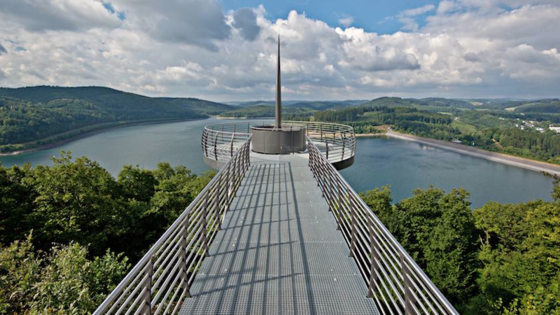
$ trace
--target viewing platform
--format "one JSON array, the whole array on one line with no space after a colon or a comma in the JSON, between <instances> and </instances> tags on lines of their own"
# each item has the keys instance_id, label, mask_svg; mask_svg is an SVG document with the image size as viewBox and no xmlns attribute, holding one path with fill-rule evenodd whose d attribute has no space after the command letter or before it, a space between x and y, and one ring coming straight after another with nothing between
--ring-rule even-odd
<instances>
[{"instance_id":1,"label":"viewing platform","mask_svg":"<svg viewBox=\"0 0 560 315\"><path fill-rule=\"evenodd\" d=\"M306 151L280 155L266 155L251 152L252 134L242 132L239 125L207 126L202 139L203 155L208 162L214 156L219 172L98 308L94 314L374 314L459 314L334 167L354 158L355 144L352 130L318 124L306 134Z\"/></svg>"},{"instance_id":2,"label":"viewing platform","mask_svg":"<svg viewBox=\"0 0 560 315\"><path fill-rule=\"evenodd\" d=\"M205 127L201 142L205 163L219 171L207 185L97 309L94 315L109 314L310 314L459 314L387 229L337 171L353 165L356 143L353 127L340 124L312 122L281 122L280 43L278 39L278 65L276 91L275 124L255 122L220 124Z\"/></svg>"}]
</instances>

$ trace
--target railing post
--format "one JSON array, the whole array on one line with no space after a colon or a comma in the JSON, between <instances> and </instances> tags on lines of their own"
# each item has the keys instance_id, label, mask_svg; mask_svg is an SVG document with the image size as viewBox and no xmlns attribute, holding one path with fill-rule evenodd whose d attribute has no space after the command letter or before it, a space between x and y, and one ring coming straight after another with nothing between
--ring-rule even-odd
<instances>
[{"instance_id":1,"label":"railing post","mask_svg":"<svg viewBox=\"0 0 560 315\"><path fill-rule=\"evenodd\" d=\"M208 256L208 245L207 224L207 219L208 205L209 193L208 191L204 197L204 201L202 211L202 219L201 217L202 223L202 232L203 252L203 256L206 257Z\"/></svg>"},{"instance_id":2,"label":"railing post","mask_svg":"<svg viewBox=\"0 0 560 315\"><path fill-rule=\"evenodd\" d=\"M231 141L230 156L233 157L234 153L234 145L235 131L232 135Z\"/></svg>"},{"instance_id":3,"label":"railing post","mask_svg":"<svg viewBox=\"0 0 560 315\"><path fill-rule=\"evenodd\" d=\"M217 149L218 137L219 133L216 133L214 144L214 152L215 160L218 161Z\"/></svg>"},{"instance_id":4,"label":"railing post","mask_svg":"<svg viewBox=\"0 0 560 315\"><path fill-rule=\"evenodd\" d=\"M357 234L356 225L356 216L354 206L351 205L350 207L351 219L351 244L349 257L354 257L355 246L356 240L356 232Z\"/></svg>"},{"instance_id":5,"label":"railing post","mask_svg":"<svg viewBox=\"0 0 560 315\"><path fill-rule=\"evenodd\" d=\"M203 132L203 143L205 155L206 157L210 157L208 155L208 133L205 129Z\"/></svg>"},{"instance_id":6,"label":"railing post","mask_svg":"<svg viewBox=\"0 0 560 315\"><path fill-rule=\"evenodd\" d=\"M379 260L379 255L377 246L375 240L375 233L373 219L368 217L369 228L370 240L370 247L372 252L371 259L371 264L369 284L368 297L374 296L374 287L377 280L377 276Z\"/></svg>"},{"instance_id":7,"label":"railing post","mask_svg":"<svg viewBox=\"0 0 560 315\"><path fill-rule=\"evenodd\" d=\"M344 159L345 147L345 135L344 137L345 132L342 132L341 135L342 146L342 150L341 161L345 160Z\"/></svg>"},{"instance_id":8,"label":"railing post","mask_svg":"<svg viewBox=\"0 0 560 315\"><path fill-rule=\"evenodd\" d=\"M230 192L231 186L230 182L231 178L231 167L232 163L229 163L229 164L224 175L225 181L225 203L226 205L225 210L226 212L229 211L230 197Z\"/></svg>"},{"instance_id":9,"label":"railing post","mask_svg":"<svg viewBox=\"0 0 560 315\"><path fill-rule=\"evenodd\" d=\"M251 164L250 155L250 146L251 142L247 142L246 145L246 152L245 156L246 162L246 171L248 170Z\"/></svg>"},{"instance_id":10,"label":"railing post","mask_svg":"<svg viewBox=\"0 0 560 315\"><path fill-rule=\"evenodd\" d=\"M180 252L182 263L182 276L181 274L183 287L186 293L186 297L189 298L190 296L190 288L188 279L187 252L186 250L188 233L188 228L190 224L190 213L186 214L185 224L181 239L181 245Z\"/></svg>"},{"instance_id":11,"label":"railing post","mask_svg":"<svg viewBox=\"0 0 560 315\"><path fill-rule=\"evenodd\" d=\"M326 148L326 158L328 161L329 157L329 149L328 138L325 138Z\"/></svg>"},{"instance_id":12,"label":"railing post","mask_svg":"<svg viewBox=\"0 0 560 315\"><path fill-rule=\"evenodd\" d=\"M151 255L147 263L148 264L147 268L147 272L149 276L146 279L144 284L143 285L142 293L143 297L142 299L143 301L141 307L140 305L141 311L140 315L141 314L146 315L151 315L151 286L153 274L153 258Z\"/></svg>"},{"instance_id":13,"label":"railing post","mask_svg":"<svg viewBox=\"0 0 560 315\"><path fill-rule=\"evenodd\" d=\"M221 208L222 208L220 203L221 191L221 178L215 183L217 183L217 187L215 193L214 200L215 198L214 205L214 209L215 217L214 219L216 223L216 228L217 230L221 230Z\"/></svg>"},{"instance_id":14,"label":"railing post","mask_svg":"<svg viewBox=\"0 0 560 315\"><path fill-rule=\"evenodd\" d=\"M405 313L406 315L410 315L414 314L414 311L412 297L412 290L411 286L412 286L410 278L410 269L407 264L403 253L399 253L402 269L402 274L404 281L404 289L405 309Z\"/></svg>"},{"instance_id":15,"label":"railing post","mask_svg":"<svg viewBox=\"0 0 560 315\"><path fill-rule=\"evenodd\" d=\"M337 213L338 217L335 217L335 220L337 225L336 230L340 231L340 224L342 209L342 202L343 196L341 184L339 180L337 180L338 199L338 206Z\"/></svg>"}]
</instances>

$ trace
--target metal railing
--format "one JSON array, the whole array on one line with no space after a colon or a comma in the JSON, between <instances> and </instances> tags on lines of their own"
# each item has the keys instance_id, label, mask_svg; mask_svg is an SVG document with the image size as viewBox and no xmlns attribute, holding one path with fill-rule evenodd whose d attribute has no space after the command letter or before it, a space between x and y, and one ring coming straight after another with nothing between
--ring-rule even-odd
<instances>
[{"instance_id":1,"label":"metal railing","mask_svg":"<svg viewBox=\"0 0 560 315\"><path fill-rule=\"evenodd\" d=\"M175 314L180 308L185 298L190 296L189 289L204 258L208 253L209 245L220 227L224 217L250 165L249 152L250 154L250 135L204 189L135 266L98 308L94 313L95 315L108 314Z\"/></svg>"},{"instance_id":2,"label":"metal railing","mask_svg":"<svg viewBox=\"0 0 560 315\"><path fill-rule=\"evenodd\" d=\"M351 126L334 123L317 122L295 121L289 121L288 123L295 123L306 126L307 129L306 134L331 163L335 163L350 159L354 156L356 147L356 140L354 131Z\"/></svg>"},{"instance_id":3,"label":"metal railing","mask_svg":"<svg viewBox=\"0 0 560 315\"><path fill-rule=\"evenodd\" d=\"M201 143L203 152L206 157L219 162L226 162L232 158L235 153L247 140L251 135L250 123L243 124L239 123L226 123L206 126L204 129Z\"/></svg>"},{"instance_id":4,"label":"metal railing","mask_svg":"<svg viewBox=\"0 0 560 315\"><path fill-rule=\"evenodd\" d=\"M350 249L350 256L354 258L368 287L368 295L373 298L379 310L383 314L459 314L456 310L403 248L395 238L319 150L310 137L308 137L309 165L336 221L337 227L343 235Z\"/></svg>"},{"instance_id":5,"label":"metal railing","mask_svg":"<svg viewBox=\"0 0 560 315\"><path fill-rule=\"evenodd\" d=\"M333 123L298 121L287 121L283 123L287 128L292 125L295 127L305 126L307 135L331 163L336 163L350 159L354 156L356 147L356 140L354 131L351 126ZM249 137L252 133L252 128L264 125L270 125L271 121L250 121L252 122L234 123L225 123L206 126L203 132L201 144L204 156L212 160L220 162L226 162L232 157L235 152Z\"/></svg>"}]
</instances>

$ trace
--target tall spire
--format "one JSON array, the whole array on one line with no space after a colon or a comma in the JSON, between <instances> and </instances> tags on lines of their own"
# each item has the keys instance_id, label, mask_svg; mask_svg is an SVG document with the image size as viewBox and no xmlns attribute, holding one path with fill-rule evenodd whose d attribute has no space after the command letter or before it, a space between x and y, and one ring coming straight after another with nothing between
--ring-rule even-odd
<instances>
[{"instance_id":1,"label":"tall spire","mask_svg":"<svg viewBox=\"0 0 560 315\"><path fill-rule=\"evenodd\" d=\"M277 128L281 128L282 126L281 109L281 65L280 58L281 60L280 51L280 35L278 35L278 48L277 67L276 88L276 109L275 116L276 118L275 123L275 127Z\"/></svg>"}]
</instances>

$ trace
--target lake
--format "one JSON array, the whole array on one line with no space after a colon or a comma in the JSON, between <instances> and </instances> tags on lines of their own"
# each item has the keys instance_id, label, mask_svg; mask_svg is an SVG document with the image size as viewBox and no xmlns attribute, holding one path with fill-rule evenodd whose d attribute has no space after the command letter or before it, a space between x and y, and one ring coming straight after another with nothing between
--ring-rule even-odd
<instances>
[{"instance_id":1,"label":"lake","mask_svg":"<svg viewBox=\"0 0 560 315\"><path fill-rule=\"evenodd\" d=\"M462 187L470 192L473 207L479 207L489 201L497 201L503 203L517 203L538 199L551 200L552 180L536 172L485 160L408 141L396 139L375 137L358 139L354 166L340 172L356 191L363 191L389 184L395 201L410 197L415 188L427 188L431 185L449 191L454 188ZM64 144L57 147L14 156L0 157L0 162L5 166L30 162L32 165L43 164L51 164L50 157L60 154L60 150L71 151L74 157L85 156L98 162L115 177L124 164L138 165L145 168L155 168L158 162L168 162L174 165L183 165L199 174L210 169L204 163L200 143L203 127L208 124L217 123L225 121L212 118L205 120L134 126L110 130Z\"/></svg>"}]
</instances>

